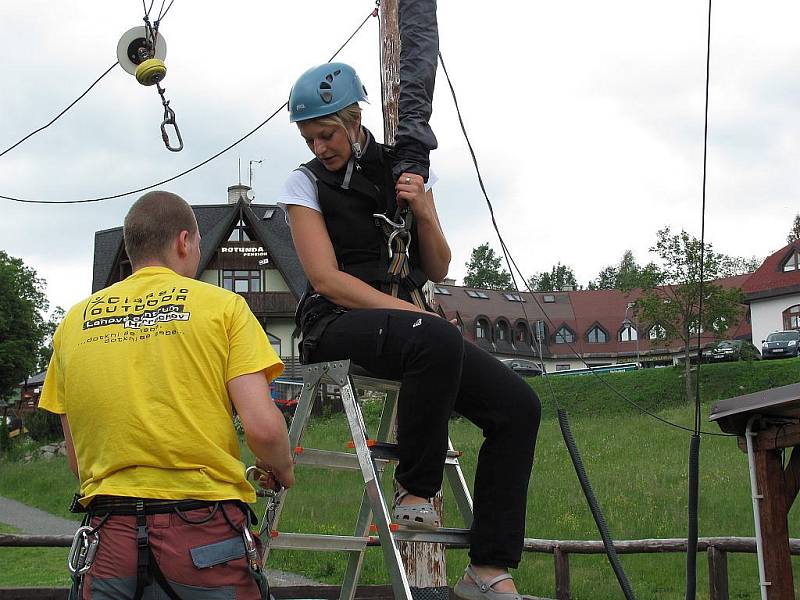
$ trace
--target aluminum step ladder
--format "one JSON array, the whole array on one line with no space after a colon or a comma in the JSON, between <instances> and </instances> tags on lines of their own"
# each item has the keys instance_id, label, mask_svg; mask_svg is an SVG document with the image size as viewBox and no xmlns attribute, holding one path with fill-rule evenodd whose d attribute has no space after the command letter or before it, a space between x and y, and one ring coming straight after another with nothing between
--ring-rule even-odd
<instances>
[{"instance_id":1,"label":"aluminum step ladder","mask_svg":"<svg viewBox=\"0 0 800 600\"><path fill-rule=\"evenodd\" d=\"M289 431L290 445L296 464L336 469L360 470L363 476L364 488L353 536L344 536L302 533L286 533L278 531L278 523L287 498L287 489L278 493L272 506L268 506L262 524L271 531L262 531L265 564L271 549L281 549L348 552L349 558L339 600L353 600L367 547L380 545L396 599L412 600L413 596L397 545L398 541L445 544L450 547L468 548L469 544L469 528L473 520L472 500L458 460L460 454L454 451L450 442L445 464L445 473L466 529L441 528L434 533L400 529L391 524L388 507L381 488L381 477L388 463L397 460L396 445L391 443L400 383L359 374L349 360L305 365L303 372L303 387ZM317 394L322 384L339 387L355 453L303 448L301 442ZM375 438L369 437L358 401L356 390L369 390L387 394ZM373 517L377 537L369 535Z\"/></svg>"}]
</instances>

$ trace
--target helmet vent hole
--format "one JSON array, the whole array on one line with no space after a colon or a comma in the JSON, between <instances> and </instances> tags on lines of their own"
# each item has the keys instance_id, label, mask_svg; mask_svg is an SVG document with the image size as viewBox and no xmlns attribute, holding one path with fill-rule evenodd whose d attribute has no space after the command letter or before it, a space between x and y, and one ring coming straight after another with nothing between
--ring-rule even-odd
<instances>
[{"instance_id":1,"label":"helmet vent hole","mask_svg":"<svg viewBox=\"0 0 800 600\"><path fill-rule=\"evenodd\" d=\"M330 90L332 89L332 85L331 87L330 83L324 81L320 83L319 88L323 90Z\"/></svg>"},{"instance_id":2,"label":"helmet vent hole","mask_svg":"<svg viewBox=\"0 0 800 600\"><path fill-rule=\"evenodd\" d=\"M337 76L341 74L341 70L339 69L338 69L334 71L333 75L336 76Z\"/></svg>"},{"instance_id":3,"label":"helmet vent hole","mask_svg":"<svg viewBox=\"0 0 800 600\"><path fill-rule=\"evenodd\" d=\"M332 74L327 74L325 78L329 83L333 81L333 77L334 78Z\"/></svg>"},{"instance_id":4,"label":"helmet vent hole","mask_svg":"<svg viewBox=\"0 0 800 600\"><path fill-rule=\"evenodd\" d=\"M320 96L323 101L327 104L331 102L333 98L333 97L332 93L328 91L320 92Z\"/></svg>"}]
</instances>

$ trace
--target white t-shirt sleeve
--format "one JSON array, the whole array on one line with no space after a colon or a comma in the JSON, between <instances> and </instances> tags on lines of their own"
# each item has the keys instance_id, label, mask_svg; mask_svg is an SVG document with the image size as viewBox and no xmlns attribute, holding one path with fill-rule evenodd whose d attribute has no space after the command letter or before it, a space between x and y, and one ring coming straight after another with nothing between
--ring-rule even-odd
<instances>
[{"instance_id":1,"label":"white t-shirt sleeve","mask_svg":"<svg viewBox=\"0 0 800 600\"><path fill-rule=\"evenodd\" d=\"M286 212L287 205L301 205L322 213L317 194L316 182L314 182L303 172L299 170L293 170L285 181L278 195L276 202L278 206Z\"/></svg>"},{"instance_id":2,"label":"white t-shirt sleeve","mask_svg":"<svg viewBox=\"0 0 800 600\"><path fill-rule=\"evenodd\" d=\"M299 205L307 207L321 213L321 209L318 198L317 191L316 182L312 181L302 170L293 170L287 178L278 194L276 204L287 213L286 209L287 205ZM438 181L438 177L433 170L429 170L429 176L425 186L426 191L430 191Z\"/></svg>"}]
</instances>

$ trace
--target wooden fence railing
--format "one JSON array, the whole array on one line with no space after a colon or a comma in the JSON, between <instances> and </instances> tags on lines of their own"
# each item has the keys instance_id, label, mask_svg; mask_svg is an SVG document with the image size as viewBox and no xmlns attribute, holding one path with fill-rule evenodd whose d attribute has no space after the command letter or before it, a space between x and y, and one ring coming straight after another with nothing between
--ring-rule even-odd
<instances>
[{"instance_id":1,"label":"wooden fence railing","mask_svg":"<svg viewBox=\"0 0 800 600\"><path fill-rule=\"evenodd\" d=\"M699 538L697 549L707 553L709 580L709 600L729 600L728 584L727 553L756 553L755 538L731 537ZM571 600L569 558L570 554L605 554L603 544L599 541L549 540L526 538L524 548L525 552L546 553L554 555L555 589L555 597L559 600ZM614 544L617 554L680 553L686 553L688 545L687 539L649 539L616 541ZM0 533L0 547L70 547L73 536L59 535L42 535L4 534ZM800 539L790 539L790 551L792 555L800 555ZM753 588L758 590L758 581L753 581ZM0 600L4 598L3 590L0 588ZM329 591L332 586L325 586Z\"/></svg>"}]
</instances>

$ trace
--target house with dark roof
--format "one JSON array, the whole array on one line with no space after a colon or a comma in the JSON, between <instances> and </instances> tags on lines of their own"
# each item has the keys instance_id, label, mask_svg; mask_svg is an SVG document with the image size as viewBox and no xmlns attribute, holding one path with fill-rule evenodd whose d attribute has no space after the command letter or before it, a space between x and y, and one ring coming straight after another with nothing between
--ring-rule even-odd
<instances>
[{"instance_id":1,"label":"house with dark roof","mask_svg":"<svg viewBox=\"0 0 800 600\"><path fill-rule=\"evenodd\" d=\"M679 344L666 345L659 338L658 325L646 329L638 324L631 309L642 290L626 292L618 290L576 290L540 293L514 292L469 288L448 284L436 284L434 288L436 311L449 320L455 319L465 338L501 358L526 357L544 364L548 372L632 362L650 366L673 364L682 348ZM724 332L702 333L702 344L710 344L719 336L730 339L751 339L750 326L742 306L742 320ZM727 288L743 286L749 274L716 280L717 284Z\"/></svg>"},{"instance_id":2,"label":"house with dark roof","mask_svg":"<svg viewBox=\"0 0 800 600\"><path fill-rule=\"evenodd\" d=\"M196 278L238 293L243 296L265 330L272 345L287 365L286 372L288 376L299 375L297 339L294 335L294 310L307 285L305 276L295 250L283 210L274 205L251 203L248 196L249 186L239 184L228 188L228 202L223 204L192 205L201 235L201 259ZM92 293L123 279L132 273L131 265L124 248L122 226L96 232L95 238Z\"/></svg>"},{"instance_id":3,"label":"house with dark roof","mask_svg":"<svg viewBox=\"0 0 800 600\"><path fill-rule=\"evenodd\" d=\"M745 301L749 305L752 324L752 341L758 348L770 332L782 330L800 329L800 240L788 244L768 257L762 264L748 279L743 286Z\"/></svg>"}]
</instances>

